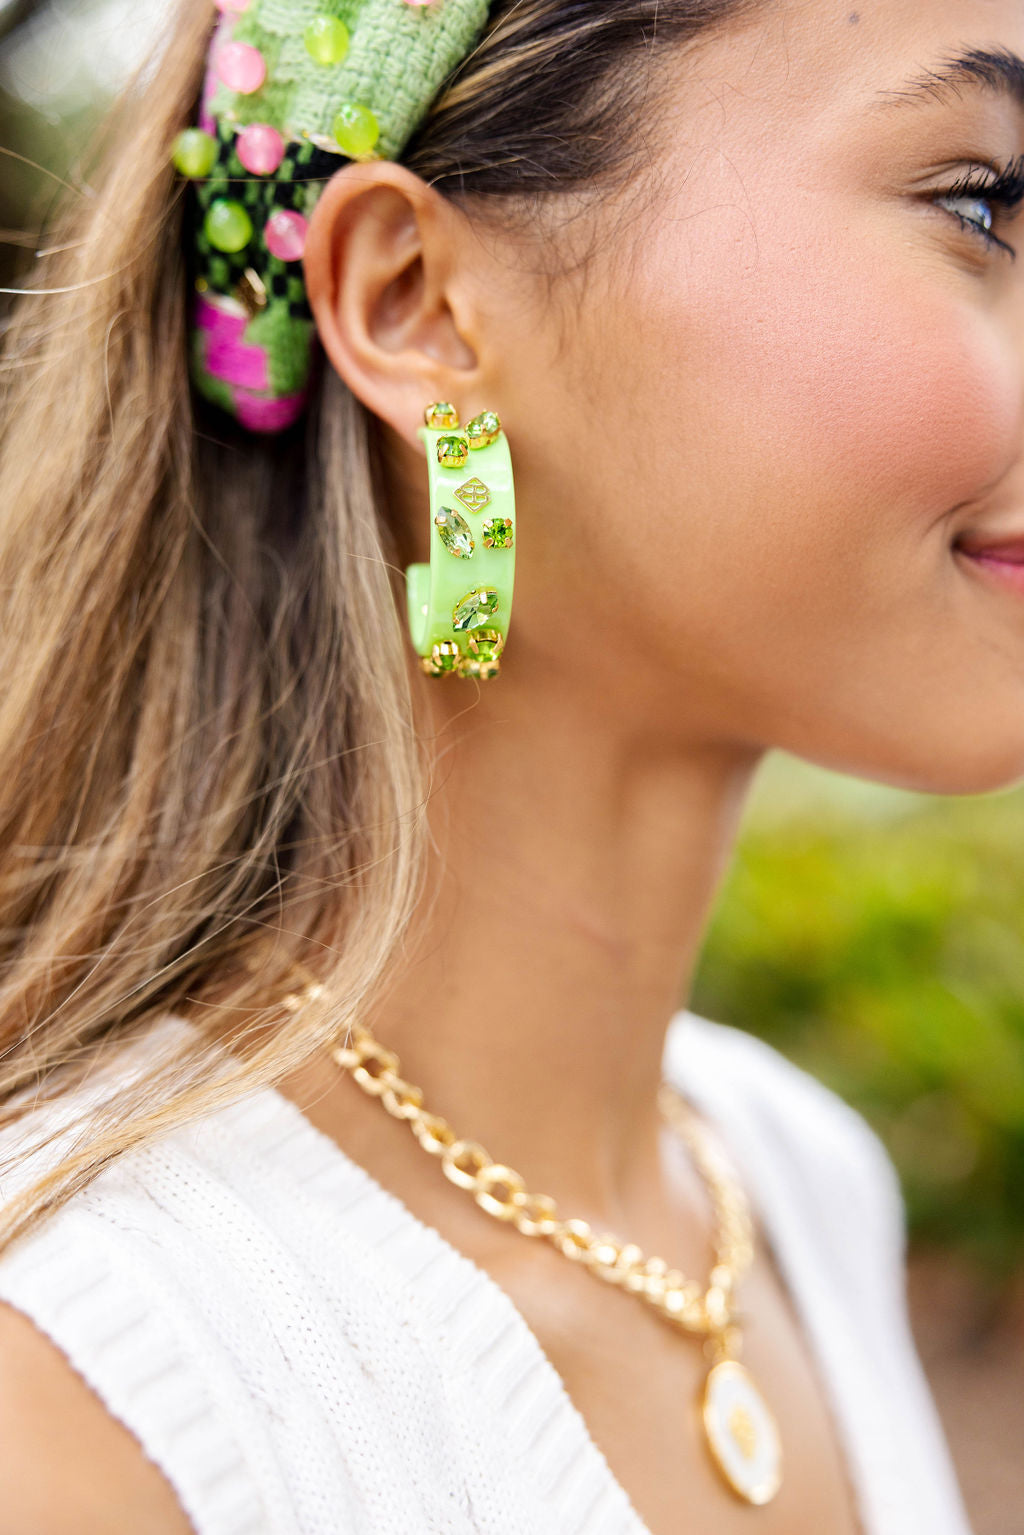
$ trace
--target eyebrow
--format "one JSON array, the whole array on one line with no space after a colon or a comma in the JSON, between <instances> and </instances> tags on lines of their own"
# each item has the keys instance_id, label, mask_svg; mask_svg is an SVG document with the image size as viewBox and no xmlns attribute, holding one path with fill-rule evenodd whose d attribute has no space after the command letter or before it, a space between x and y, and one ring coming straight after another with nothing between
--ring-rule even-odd
<instances>
[{"instance_id":1,"label":"eyebrow","mask_svg":"<svg viewBox=\"0 0 1024 1535\"><path fill-rule=\"evenodd\" d=\"M1000 94L1007 94L1024 109L1024 59L1007 48L990 49L970 48L947 57L933 69L928 69L910 78L899 89L880 91L872 102L872 109L883 109L907 105L918 105L929 99L944 101L949 95L962 96L962 86L980 86Z\"/></svg>"}]
</instances>

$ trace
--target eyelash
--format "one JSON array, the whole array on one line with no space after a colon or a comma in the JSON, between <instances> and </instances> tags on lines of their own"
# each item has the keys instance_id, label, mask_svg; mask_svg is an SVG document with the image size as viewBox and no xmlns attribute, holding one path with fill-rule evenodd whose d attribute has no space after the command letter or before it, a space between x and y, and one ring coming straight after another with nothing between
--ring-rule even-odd
<instances>
[{"instance_id":1,"label":"eyelash","mask_svg":"<svg viewBox=\"0 0 1024 1535\"><path fill-rule=\"evenodd\" d=\"M1002 208L1005 213L1012 214L1024 203L1024 154L999 171L995 178L983 179L976 170L961 177L953 186L936 195L938 199L950 198L961 199L976 198ZM976 220L967 218L961 214L946 209L966 228L981 236L989 246L1000 247L1016 260L1016 250L1006 242L998 238Z\"/></svg>"}]
</instances>

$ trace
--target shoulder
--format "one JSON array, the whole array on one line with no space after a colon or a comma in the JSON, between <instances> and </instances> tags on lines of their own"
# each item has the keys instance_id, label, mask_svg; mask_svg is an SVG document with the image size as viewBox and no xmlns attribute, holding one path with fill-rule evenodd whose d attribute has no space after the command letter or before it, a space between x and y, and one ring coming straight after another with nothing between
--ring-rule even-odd
<instances>
[{"instance_id":1,"label":"shoulder","mask_svg":"<svg viewBox=\"0 0 1024 1535\"><path fill-rule=\"evenodd\" d=\"M153 1535L180 1535L193 1529L170 1486L133 1434L111 1414L62 1352L24 1313L0 1300L0 1442L4 1447L4 1500L3 1529L13 1535L108 1535L112 1529L144 1528Z\"/></svg>"},{"instance_id":2,"label":"shoulder","mask_svg":"<svg viewBox=\"0 0 1024 1535\"><path fill-rule=\"evenodd\" d=\"M306 1496L335 1511L332 1529L346 1529L359 1503L364 1448L356 1430L373 1413L411 1420L404 1395L415 1378L414 1402L440 1395L435 1358L420 1346L417 1329L396 1326L413 1308L369 1235L350 1229L346 1215L360 1189L333 1143L329 1156L300 1112L274 1093L257 1089L117 1156L90 1182L0 1253L0 1306L21 1353L47 1354L53 1390L108 1438L108 1460L92 1455L84 1464L102 1467L97 1486L118 1488L118 1510L93 1524L65 1518L63 1503L44 1514L26 1501L31 1517L8 1522L0 1510L0 1535L90 1535L91 1530L322 1529L312 1515L303 1523ZM43 1496L36 1483L58 1479L61 1446L77 1439L75 1418L47 1459L34 1451L57 1396L24 1427L25 1499ZM25 1416L24 1388L16 1379L0 1406L0 1435L8 1418ZM129 1516L120 1509L121 1480L154 1502ZM0 1179L0 1205L23 1183L21 1167ZM397 1346L403 1394L393 1391ZM161 1476L166 1479L165 1515L160 1513ZM19 1378L31 1382L31 1361Z\"/></svg>"},{"instance_id":3,"label":"shoulder","mask_svg":"<svg viewBox=\"0 0 1024 1535\"><path fill-rule=\"evenodd\" d=\"M862 1114L830 1087L765 1041L747 1031L685 1010L673 1017L666 1043L665 1071L684 1090L692 1090L762 1170L764 1178L791 1191L793 1199L816 1211L823 1221L843 1220L848 1233L855 1225L882 1244L897 1267L905 1256L905 1207L899 1174L882 1139Z\"/></svg>"},{"instance_id":4,"label":"shoulder","mask_svg":"<svg viewBox=\"0 0 1024 1535\"><path fill-rule=\"evenodd\" d=\"M95 1177L0 1250L0 1442L4 1447L4 1493L0 1535L111 1535L114 1530L190 1531L200 1515L215 1523L259 1500L246 1464L244 1415L224 1399L231 1363L223 1338L212 1334L206 1294L222 1294L238 1252L229 1240L233 1184L203 1151L207 1139L216 1144L235 1104L114 1157ZM80 1114L105 1105L105 1094L92 1083L34 1103L0 1132L0 1208L15 1198L80 1142ZM116 1086L139 1065L128 1053L109 1077ZM221 1243L202 1241L220 1215ZM241 1159L246 1148L227 1135L230 1151ZM244 1292L240 1275L224 1304Z\"/></svg>"}]
</instances>

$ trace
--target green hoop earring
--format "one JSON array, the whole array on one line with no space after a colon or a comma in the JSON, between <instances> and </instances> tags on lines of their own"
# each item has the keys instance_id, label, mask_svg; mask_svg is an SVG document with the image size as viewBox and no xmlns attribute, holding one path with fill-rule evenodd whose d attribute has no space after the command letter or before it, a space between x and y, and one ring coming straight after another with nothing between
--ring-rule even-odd
<instances>
[{"instance_id":1,"label":"green hoop earring","mask_svg":"<svg viewBox=\"0 0 1024 1535\"><path fill-rule=\"evenodd\" d=\"M510 620L515 564L515 503L509 446L496 413L485 410L460 429L457 409L445 401L426 406L423 425L416 430L426 447L430 505L430 564L410 564L406 570L409 625L412 643L428 676L456 675L486 680L498 675Z\"/></svg>"}]
</instances>

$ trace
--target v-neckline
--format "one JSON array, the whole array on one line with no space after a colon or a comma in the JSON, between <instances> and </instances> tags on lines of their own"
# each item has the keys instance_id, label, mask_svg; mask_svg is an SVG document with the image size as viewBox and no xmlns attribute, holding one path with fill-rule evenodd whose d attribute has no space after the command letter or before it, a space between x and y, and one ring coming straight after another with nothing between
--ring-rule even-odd
<instances>
[{"instance_id":1,"label":"v-neckline","mask_svg":"<svg viewBox=\"0 0 1024 1535\"><path fill-rule=\"evenodd\" d=\"M483 1324L506 1338L509 1350L530 1361L536 1411L548 1422L545 1436L553 1477L571 1462L596 1494L585 1527L588 1535L653 1535L612 1469L554 1365L509 1293L484 1269L411 1211L401 1198L384 1187L274 1086L258 1088L237 1106L244 1119L244 1103L264 1104L291 1127L282 1145L303 1145L303 1167L314 1166L321 1194L327 1181L349 1197L345 1202L346 1225L363 1213L369 1234L380 1227L381 1216L397 1239L388 1242L388 1258L404 1266L404 1275L422 1295L423 1253L427 1247L434 1258L430 1271L438 1282L433 1298L443 1309L445 1327L478 1329ZM825 1322L814 1325L812 1289L797 1250L797 1236L785 1218L781 1191L765 1172L755 1147L738 1141L721 1085L701 1076L699 1051L693 1050L701 1033L723 1027L684 1010L673 1016L666 1035L664 1073L719 1136L745 1187L754 1217L770 1248L830 1409L861 1535L883 1535L871 1521L866 1484L867 1457L855 1442L852 1404L847 1412L840 1381L825 1345ZM453 1313L450 1302L453 1287L462 1294L461 1308ZM479 1377L480 1390L488 1390L491 1377L484 1370ZM479 1351L479 1332L473 1347L462 1351L467 1359ZM361 1196L354 1207L350 1198L353 1183ZM457 1345L471 1341L465 1336L451 1340ZM573 1506L573 1530L579 1506Z\"/></svg>"}]
</instances>

